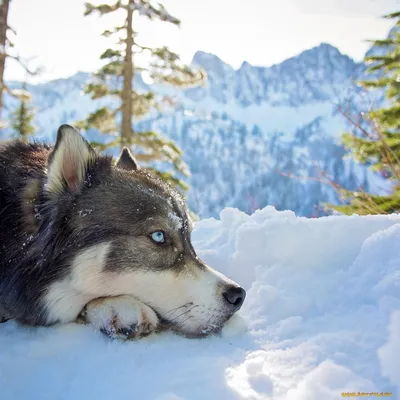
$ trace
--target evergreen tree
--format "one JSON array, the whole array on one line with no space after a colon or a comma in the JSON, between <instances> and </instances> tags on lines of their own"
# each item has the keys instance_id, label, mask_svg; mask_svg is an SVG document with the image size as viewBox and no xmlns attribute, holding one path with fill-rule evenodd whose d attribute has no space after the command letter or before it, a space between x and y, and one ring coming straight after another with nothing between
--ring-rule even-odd
<instances>
[{"instance_id":1,"label":"evergreen tree","mask_svg":"<svg viewBox=\"0 0 400 400\"><path fill-rule=\"evenodd\" d=\"M381 50L379 55L366 57L366 61L369 66L368 71L371 75L371 79L360 82L362 86L370 90L383 90L385 94L384 107L365 113L363 124L355 124L357 129L356 133L347 133L343 135L344 144L349 149L351 154L358 162L368 165L371 169L380 173L382 177L390 180L392 189L390 194L384 195L376 195L364 191L354 192L340 189L341 194L348 204L337 206L330 205L329 207L345 214L383 214L400 212L400 79L400 11L384 17L396 20L395 27L386 39L373 41L374 45Z\"/></svg>"},{"instance_id":2,"label":"evergreen tree","mask_svg":"<svg viewBox=\"0 0 400 400\"><path fill-rule=\"evenodd\" d=\"M26 84L23 85L23 90L19 96L20 100L20 104L18 108L14 112L12 118L12 126L14 131L16 135L24 141L27 141L29 136L35 134L35 129L32 123L34 116L34 110L30 104L31 98L29 94L26 90Z\"/></svg>"},{"instance_id":3,"label":"evergreen tree","mask_svg":"<svg viewBox=\"0 0 400 400\"><path fill-rule=\"evenodd\" d=\"M91 99L99 99L105 97L112 97L117 100L116 108L103 107L90 114L85 121L80 121L77 125L84 130L95 128L105 134L112 135L116 138L105 145L97 144L100 149L116 146L131 148L135 145L135 157L138 161L147 165L156 162L166 163L173 166L174 172L162 173L154 169L158 174L175 185L183 188L187 188L183 181L175 173L188 175L188 168L182 160L182 151L171 141L152 131L134 132L134 118L138 119L159 106L156 96L153 92L142 92L134 88L134 82L139 73L146 73L154 82L170 84L174 86L185 87L198 84L204 81L204 72L196 71L180 63L179 56L171 51L166 47L156 48L145 47L137 42L137 33L134 29L134 17L139 16L152 20L164 21L174 25L180 25L180 21L174 17L160 4L155 5L149 0L118 0L113 5L105 4L96 5L85 3L85 16L97 13L101 16L112 13L120 13L125 17L122 25L106 31L101 34L106 37L115 36L117 40L115 47L108 49L99 57L107 63L93 76L94 79L85 87L85 92L91 95ZM136 55L146 53L149 61L147 66L138 66L134 60Z\"/></svg>"}]
</instances>

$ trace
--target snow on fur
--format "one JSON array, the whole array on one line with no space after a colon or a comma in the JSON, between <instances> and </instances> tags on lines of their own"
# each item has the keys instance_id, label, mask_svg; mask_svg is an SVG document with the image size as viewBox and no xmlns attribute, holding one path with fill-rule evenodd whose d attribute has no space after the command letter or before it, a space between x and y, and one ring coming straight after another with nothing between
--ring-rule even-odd
<instances>
[{"instance_id":1,"label":"snow on fur","mask_svg":"<svg viewBox=\"0 0 400 400\"><path fill-rule=\"evenodd\" d=\"M238 316L231 321L219 336L199 340L185 339L168 332L129 343L113 342L85 326L73 324L50 328L25 328L11 321L0 325L0 377L1 397L5 399L85 399L136 398L141 400L224 399L328 400L341 398L341 392L392 392L394 400L400 396L400 372L398 358L400 351L400 216L330 217L315 219L298 218L290 211L278 212L270 206L249 216L235 209L224 209L219 218L199 221L193 233L194 244L200 256L208 263L242 284L248 292L245 303Z\"/></svg>"}]
</instances>

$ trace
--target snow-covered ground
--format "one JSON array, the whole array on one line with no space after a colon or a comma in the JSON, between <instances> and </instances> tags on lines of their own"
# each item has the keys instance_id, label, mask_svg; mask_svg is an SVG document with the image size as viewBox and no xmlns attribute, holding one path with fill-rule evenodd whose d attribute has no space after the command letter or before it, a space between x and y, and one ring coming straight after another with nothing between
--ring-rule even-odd
<instances>
[{"instance_id":1,"label":"snow-covered ground","mask_svg":"<svg viewBox=\"0 0 400 400\"><path fill-rule=\"evenodd\" d=\"M154 400L211 399L245 399L326 400L342 398L341 392L392 392L392 399L400 399L400 216L341 217L337 216L317 219L298 218L291 212L277 212L270 206L249 216L234 209L223 209L219 219L200 220L193 234L195 247L204 260L242 284L248 292L246 301L238 316L231 321L219 336L200 340L186 339L167 333L128 343L113 342L94 332L89 327L72 324L60 327L35 329L19 327L12 321L0 325L0 398L6 400L117 399Z\"/></svg>"}]
</instances>

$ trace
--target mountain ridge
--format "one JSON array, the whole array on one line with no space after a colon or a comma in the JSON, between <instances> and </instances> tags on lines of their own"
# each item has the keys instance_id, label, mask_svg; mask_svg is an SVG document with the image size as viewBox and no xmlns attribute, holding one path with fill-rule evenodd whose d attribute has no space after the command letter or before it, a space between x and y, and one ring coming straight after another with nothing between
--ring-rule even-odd
<instances>
[{"instance_id":1,"label":"mountain ridge","mask_svg":"<svg viewBox=\"0 0 400 400\"><path fill-rule=\"evenodd\" d=\"M253 66L245 61L237 70L223 62L218 56L201 51L196 52L192 63L205 69L209 79L203 87L178 90L158 85L147 84L140 79L135 82L135 87L143 90L154 89L159 96L167 95L174 100L160 111L155 110L145 118L135 123L136 129L155 129L175 141L184 150L184 161L188 164L192 174L188 181L191 188L188 194L190 206L203 217L218 215L219 210L228 205L246 211L272 203L277 209L290 209L304 216L324 215L321 205L326 202L338 202L337 192L319 182L287 178L282 172L304 178L308 176L315 177L315 162L336 181L353 191L360 181L367 187L373 187L378 180L371 172L349 160L342 159L345 152L339 142L340 134L348 128L348 123L337 112L337 104L356 97L358 88L353 83L365 74L365 65L356 62L331 45L323 43L282 62L268 67ZM82 93L82 87L91 74L79 72L72 77L29 86L38 113L35 122L39 128L38 139L54 141L56 128L62 123L72 123L83 118L99 106L112 104L112 99L92 100ZM108 140L94 130L89 130L86 135L90 140ZM6 103L10 110L16 107L16 101L7 96ZM8 137L11 133L5 130L2 137Z\"/></svg>"}]
</instances>

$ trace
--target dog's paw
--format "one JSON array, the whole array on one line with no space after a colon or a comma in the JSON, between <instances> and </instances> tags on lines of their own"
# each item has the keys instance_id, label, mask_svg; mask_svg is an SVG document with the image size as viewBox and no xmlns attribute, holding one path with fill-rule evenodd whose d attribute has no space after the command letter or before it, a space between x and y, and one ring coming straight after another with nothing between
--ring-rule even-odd
<instances>
[{"instance_id":1,"label":"dog's paw","mask_svg":"<svg viewBox=\"0 0 400 400\"><path fill-rule=\"evenodd\" d=\"M158 318L154 311L146 305L133 297L126 295L101 298L93 300L86 305L80 317L84 319L86 323L90 324L97 330L99 330L111 338L117 338L125 340L136 339L146 336L156 330L158 323Z\"/></svg>"}]
</instances>

